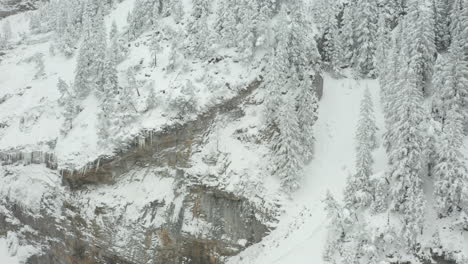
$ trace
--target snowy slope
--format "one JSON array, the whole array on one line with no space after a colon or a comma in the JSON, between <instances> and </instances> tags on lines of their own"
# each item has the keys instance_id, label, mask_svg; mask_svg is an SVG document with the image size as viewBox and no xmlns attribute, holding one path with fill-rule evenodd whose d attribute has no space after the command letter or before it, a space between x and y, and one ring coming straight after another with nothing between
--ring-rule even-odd
<instances>
[{"instance_id":1,"label":"snowy slope","mask_svg":"<svg viewBox=\"0 0 468 264\"><path fill-rule=\"evenodd\" d=\"M237 256L230 259L228 263L272 264L289 263L301 264L312 263L316 264L323 263L322 250L326 240L328 222L322 204L326 191L330 190L336 197L341 197L346 178L354 169L354 157L355 149L354 128L357 124L360 102L364 90L367 86L371 91L376 109L377 123L382 133L383 129L383 120L379 105L379 87L376 81L370 80L336 79L326 76L324 86L324 93L320 103L319 118L315 126L314 135L316 140L314 160L305 169L302 187L284 207L286 211L280 220L276 229L261 242L249 248ZM374 152L375 164L374 173L383 172L386 163L383 149L379 148Z\"/></svg>"},{"instance_id":2,"label":"snowy slope","mask_svg":"<svg viewBox=\"0 0 468 264\"><path fill-rule=\"evenodd\" d=\"M178 61L173 71L167 70L172 48L169 40L162 40L157 66L152 66L152 57L150 47L151 31L129 43L128 58L118 65L120 85L126 87L126 71L130 68L138 68L135 75L142 96L135 94L135 107L140 111L135 122L124 130L111 133L115 140L105 146L99 145L96 126L98 110L101 103L93 93L79 104L83 110L73 121L73 129L66 135L61 135L60 130L63 123L63 108L57 104L60 95L57 89L57 84L59 77L69 84L73 83L77 53L71 58L65 57L57 51L53 52L53 33L41 34L29 34L29 22L30 12L14 15L0 21L0 26L8 19L12 25L12 47L0 60L0 85L0 152L15 150L26 152L39 151L54 153L58 158L60 168L80 168L101 156L110 156L120 147L117 142L125 142L136 137L143 130L160 130L166 126L191 120L199 113L236 95L239 91L258 77L261 67L260 62L254 59L246 65L237 60L232 50L221 50L216 56L222 58L218 63L212 63L198 59ZM135 0L128 0L120 2L105 19L107 31L114 20L120 33L126 32L127 24L127 16L134 4ZM193 89L197 112L191 113L181 118L179 113L173 111L171 103L182 97L186 89ZM171 17L162 19L160 26L162 32L176 30L181 30L181 25L176 25ZM149 88L156 92L157 108L145 111L145 101L149 94Z\"/></svg>"}]
</instances>

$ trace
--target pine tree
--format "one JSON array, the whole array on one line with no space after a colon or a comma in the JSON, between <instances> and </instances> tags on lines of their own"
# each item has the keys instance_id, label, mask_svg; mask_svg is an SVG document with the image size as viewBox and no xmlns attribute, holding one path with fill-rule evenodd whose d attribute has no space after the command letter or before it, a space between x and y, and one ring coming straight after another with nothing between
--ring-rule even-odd
<instances>
[{"instance_id":1,"label":"pine tree","mask_svg":"<svg viewBox=\"0 0 468 264\"><path fill-rule=\"evenodd\" d=\"M406 31L404 30L407 26L407 21L403 18L394 31L394 35L392 38L392 42L386 74L381 82L382 88L382 98L386 127L386 131L384 137L384 143L387 153L390 153L395 145L396 139L398 136L397 130L395 128L394 124L401 119L398 110L398 104L399 106L402 91L401 87L405 86L405 77L407 68L408 60L407 44L405 43L404 39L406 39Z\"/></svg>"},{"instance_id":2,"label":"pine tree","mask_svg":"<svg viewBox=\"0 0 468 264\"><path fill-rule=\"evenodd\" d=\"M290 63L292 68L300 79L306 78L308 73L312 70L318 71L318 67L317 63L319 60L319 53L316 47L317 46L314 39L310 37L312 35L310 30L311 26L310 21L307 20L303 1L294 1L294 4L290 5L288 22L283 25L285 27L280 30L286 30L286 35L282 37L285 37L287 41L287 49Z\"/></svg>"},{"instance_id":3,"label":"pine tree","mask_svg":"<svg viewBox=\"0 0 468 264\"><path fill-rule=\"evenodd\" d=\"M214 26L217 41L227 47L235 47L236 45L237 32L236 28L238 23L239 9L239 5L236 1L222 0L218 6L216 13L215 21Z\"/></svg>"},{"instance_id":4,"label":"pine tree","mask_svg":"<svg viewBox=\"0 0 468 264\"><path fill-rule=\"evenodd\" d=\"M157 100L155 92L154 83L155 82L151 82L150 85L147 86L149 90L149 92L146 101L147 110L153 109L157 107Z\"/></svg>"},{"instance_id":5,"label":"pine tree","mask_svg":"<svg viewBox=\"0 0 468 264\"><path fill-rule=\"evenodd\" d=\"M211 2L207 0L194 0L191 15L189 21L187 25L188 37L186 41L186 45L188 54L202 59L208 57L208 52L211 48L212 43L211 39L207 38L210 34L208 27L208 18L210 11Z\"/></svg>"},{"instance_id":6,"label":"pine tree","mask_svg":"<svg viewBox=\"0 0 468 264\"><path fill-rule=\"evenodd\" d=\"M374 66L375 59L377 32L377 24L378 20L377 17L378 13L376 1L370 0L362 0L358 2L358 8L360 11L358 14L359 18L357 23L355 32L356 36L356 42L355 61L357 69L360 73L366 76L374 76L375 64Z\"/></svg>"},{"instance_id":7,"label":"pine tree","mask_svg":"<svg viewBox=\"0 0 468 264\"><path fill-rule=\"evenodd\" d=\"M386 23L385 18L382 14L379 16L377 33L376 48L375 60L374 64L378 73L379 77L385 74L388 57L390 40L388 29Z\"/></svg>"},{"instance_id":8,"label":"pine tree","mask_svg":"<svg viewBox=\"0 0 468 264\"><path fill-rule=\"evenodd\" d=\"M390 163L389 174L392 179L392 208L401 214L404 222L402 234L408 246L415 247L417 236L422 231L424 205L422 185L423 155L423 151L424 133L422 127L422 123L424 119L424 111L422 107L422 92L419 88L418 83L418 75L410 68L408 68L405 75L401 76L404 80L401 87L402 91L399 96L399 104L397 110L400 118L393 126L396 135L395 140L395 144L390 153Z\"/></svg>"},{"instance_id":9,"label":"pine tree","mask_svg":"<svg viewBox=\"0 0 468 264\"><path fill-rule=\"evenodd\" d=\"M61 1L58 5L56 26L55 31L56 35L55 40L57 44L59 49L65 56L69 57L73 55L75 47L75 45L79 38L81 27L81 21L76 17L80 15L81 10L77 9L75 5L80 5L70 2L72 1Z\"/></svg>"},{"instance_id":10,"label":"pine tree","mask_svg":"<svg viewBox=\"0 0 468 264\"><path fill-rule=\"evenodd\" d=\"M321 53L323 61L328 62L330 66L336 70L338 69L338 65L341 60L341 49L338 45L340 42L338 38L339 36L338 23L337 16L339 12L338 1L318 0L320 1L314 1L313 12L313 16L316 23L321 33L321 37L319 43L319 49Z\"/></svg>"},{"instance_id":11,"label":"pine tree","mask_svg":"<svg viewBox=\"0 0 468 264\"><path fill-rule=\"evenodd\" d=\"M355 44L356 39L355 34L356 22L357 24L356 17L356 13L355 15L356 10L355 1L351 1L344 7L343 14L343 18L342 27L340 33L340 38L339 38L342 43L343 50L343 54L341 64L344 66L351 66L354 64Z\"/></svg>"},{"instance_id":12,"label":"pine tree","mask_svg":"<svg viewBox=\"0 0 468 264\"><path fill-rule=\"evenodd\" d=\"M426 0L408 0L408 13L407 17L408 21L408 33L406 41L409 45L409 55L411 67L417 75L418 79L417 86L427 94L426 88L427 82L432 78L432 71L436 53L435 38L434 19L433 10L429 5Z\"/></svg>"},{"instance_id":13,"label":"pine tree","mask_svg":"<svg viewBox=\"0 0 468 264\"><path fill-rule=\"evenodd\" d=\"M129 24L128 29L128 37L129 41L135 40L138 37L147 29L156 22L156 18L159 17L159 13L161 10L159 5L160 1L150 0L137 0L132 11L129 15L127 19Z\"/></svg>"},{"instance_id":14,"label":"pine tree","mask_svg":"<svg viewBox=\"0 0 468 264\"><path fill-rule=\"evenodd\" d=\"M432 5L434 9L435 21L435 41L436 47L438 51L444 51L448 49L450 42L449 16L450 6L450 0L433 0Z\"/></svg>"},{"instance_id":15,"label":"pine tree","mask_svg":"<svg viewBox=\"0 0 468 264\"><path fill-rule=\"evenodd\" d=\"M332 262L335 255L343 255L343 246L344 240L347 236L347 232L352 222L349 217L349 211L338 203L331 193L327 191L325 199L323 200L325 212L327 213L327 218L329 221L328 230L328 234L327 239L325 245L324 253L323 257L325 261ZM345 263L351 263L349 262L342 262Z\"/></svg>"},{"instance_id":16,"label":"pine tree","mask_svg":"<svg viewBox=\"0 0 468 264\"><path fill-rule=\"evenodd\" d=\"M60 94L60 99L59 97L58 103L63 109L64 122L61 129L61 134L66 135L73 127L73 120L79 112L74 92L66 82L60 78L59 79L57 84L57 88Z\"/></svg>"},{"instance_id":17,"label":"pine tree","mask_svg":"<svg viewBox=\"0 0 468 264\"><path fill-rule=\"evenodd\" d=\"M295 105L292 101L294 100L286 95L281 97L280 102L283 104L278 113L278 123L279 133L275 135L273 144L274 158L273 163L275 167L274 174L278 176L281 180L282 187L286 190L289 191L295 190L299 188L299 182L300 170L302 166L302 162L301 150L299 144L301 137L298 120L295 109Z\"/></svg>"},{"instance_id":18,"label":"pine tree","mask_svg":"<svg viewBox=\"0 0 468 264\"><path fill-rule=\"evenodd\" d=\"M104 21L100 5L93 0L89 0L87 3L84 15L84 19L83 38L79 52L77 62L77 66L75 72L75 89L79 98L84 98L92 91L103 84L103 77L102 79L106 50L106 32L104 26Z\"/></svg>"},{"instance_id":19,"label":"pine tree","mask_svg":"<svg viewBox=\"0 0 468 264\"><path fill-rule=\"evenodd\" d=\"M349 178L347 184L345 191L345 198L347 206L352 207L364 207L370 204L373 191L371 185L370 177L372 173L372 164L373 160L371 151L376 145L375 135L377 128L375 124L373 105L369 89L366 89L361 104L359 121L356 134L356 142L357 146L356 151L356 173Z\"/></svg>"},{"instance_id":20,"label":"pine tree","mask_svg":"<svg viewBox=\"0 0 468 264\"><path fill-rule=\"evenodd\" d=\"M298 188L299 176L299 172L302 165L301 162L304 158L300 155L304 152L300 148L301 136L298 117L297 118L295 103L293 102L295 90L292 83L288 81L288 72L290 71L285 39L280 39L276 48L276 53L272 57L272 68L267 76L268 86L270 93L267 99L267 120L269 128L273 131L270 145L272 154L271 171L274 175L281 179L282 186L287 192L292 191Z\"/></svg>"},{"instance_id":21,"label":"pine tree","mask_svg":"<svg viewBox=\"0 0 468 264\"><path fill-rule=\"evenodd\" d=\"M302 155L303 157L304 163L308 163L312 159L314 146L313 127L317 119L318 105L318 100L315 92L313 88L312 82L309 76L305 76L304 80L300 81L299 95L298 104L298 112L297 112L300 129L302 137L302 147L303 151Z\"/></svg>"},{"instance_id":22,"label":"pine tree","mask_svg":"<svg viewBox=\"0 0 468 264\"><path fill-rule=\"evenodd\" d=\"M447 118L440 141L438 143L438 157L434 171L435 180L434 185L434 194L436 198L436 206L441 216L447 216L462 209L463 193L468 183L468 171L465 162L464 156L460 148L463 144L463 119L455 105L454 109L450 109L448 113Z\"/></svg>"},{"instance_id":23,"label":"pine tree","mask_svg":"<svg viewBox=\"0 0 468 264\"><path fill-rule=\"evenodd\" d=\"M438 113L443 124L448 117L448 113L450 109L456 109L463 118L463 126L468 125L468 113L467 109L468 103L468 61L463 59L463 46L464 40L460 40L457 36L452 41L446 60L443 61L443 67L439 73L435 77L435 84L440 85L436 91L436 97L438 100Z\"/></svg>"}]
</instances>

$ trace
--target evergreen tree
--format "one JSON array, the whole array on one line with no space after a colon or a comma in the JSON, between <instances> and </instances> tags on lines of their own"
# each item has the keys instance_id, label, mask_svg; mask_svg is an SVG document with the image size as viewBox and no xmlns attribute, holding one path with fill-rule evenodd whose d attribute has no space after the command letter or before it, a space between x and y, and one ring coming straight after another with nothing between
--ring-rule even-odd
<instances>
[{"instance_id":1,"label":"evergreen tree","mask_svg":"<svg viewBox=\"0 0 468 264\"><path fill-rule=\"evenodd\" d=\"M299 95L298 104L298 109L297 113L298 117L299 125L302 137L302 147L303 151L302 155L303 157L304 163L308 163L312 159L314 146L313 127L317 119L318 105L318 100L315 92L313 88L312 82L309 76L305 76L304 80L300 81Z\"/></svg>"},{"instance_id":2,"label":"evergreen tree","mask_svg":"<svg viewBox=\"0 0 468 264\"><path fill-rule=\"evenodd\" d=\"M411 67L417 75L418 79L417 85L422 91L426 92L426 88L427 82L431 79L432 75L433 63L434 65L436 51L435 40L434 17L433 10L429 5L426 0L408 0L408 13L407 17L408 21L408 31L407 38L405 40L409 45L409 55Z\"/></svg>"},{"instance_id":3,"label":"evergreen tree","mask_svg":"<svg viewBox=\"0 0 468 264\"><path fill-rule=\"evenodd\" d=\"M438 143L438 157L434 171L435 180L434 185L434 192L436 199L436 206L441 216L447 216L462 209L463 194L468 183L468 171L466 167L464 156L460 148L463 144L463 118L458 112L456 105L455 108L449 110L440 141Z\"/></svg>"},{"instance_id":4,"label":"evergreen tree","mask_svg":"<svg viewBox=\"0 0 468 264\"><path fill-rule=\"evenodd\" d=\"M436 97L438 105L437 109L443 125L448 117L450 109L457 109L463 120L463 126L468 125L468 114L467 110L468 102L468 61L463 59L463 45L465 40L461 40L456 36L452 41L446 60L442 61L443 65L441 70L438 70L434 83L441 86L436 91Z\"/></svg>"},{"instance_id":5,"label":"evergreen tree","mask_svg":"<svg viewBox=\"0 0 468 264\"><path fill-rule=\"evenodd\" d=\"M187 51L189 55L195 56L199 58L205 58L208 56L208 52L211 48L211 39L207 38L210 34L208 27L208 18L210 11L210 1L206 0L194 0L191 15L189 21L187 25L188 37L186 41Z\"/></svg>"},{"instance_id":6,"label":"evergreen tree","mask_svg":"<svg viewBox=\"0 0 468 264\"><path fill-rule=\"evenodd\" d=\"M60 99L59 97L58 103L63 109L64 122L61 129L61 134L66 135L73 127L73 120L79 112L74 91L70 87L65 81L59 78L57 88L60 94Z\"/></svg>"},{"instance_id":7,"label":"evergreen tree","mask_svg":"<svg viewBox=\"0 0 468 264\"><path fill-rule=\"evenodd\" d=\"M464 54L464 59L468 62L468 44L466 40L468 37L468 1L464 0L454 0L453 7L451 11L451 23L450 27L451 31L451 35L453 39L456 39L461 42L459 43L462 47Z\"/></svg>"},{"instance_id":8,"label":"evergreen tree","mask_svg":"<svg viewBox=\"0 0 468 264\"><path fill-rule=\"evenodd\" d=\"M434 9L435 21L435 41L436 47L438 51L444 51L448 49L450 42L450 31L449 27L450 21L449 17L450 7L450 0L433 0L432 5Z\"/></svg>"},{"instance_id":9,"label":"evergreen tree","mask_svg":"<svg viewBox=\"0 0 468 264\"><path fill-rule=\"evenodd\" d=\"M156 18L159 17L159 13L161 9L159 5L160 1L150 0L136 0L134 7L132 11L129 15L127 19L129 24L128 29L128 38L130 41L134 40L138 37L147 29L156 22Z\"/></svg>"},{"instance_id":10,"label":"evergreen tree","mask_svg":"<svg viewBox=\"0 0 468 264\"><path fill-rule=\"evenodd\" d=\"M378 20L377 17L378 13L376 1L372 0L360 0L358 3L358 10L359 10L355 33L356 35L356 42L355 61L357 69L361 74L368 76L374 76L375 64L374 66L375 59L377 32L377 24Z\"/></svg>"},{"instance_id":11,"label":"evergreen tree","mask_svg":"<svg viewBox=\"0 0 468 264\"><path fill-rule=\"evenodd\" d=\"M375 60L374 64L379 75L379 77L385 74L386 70L386 66L388 62L389 53L389 49L390 39L388 29L386 25L385 17L383 15L379 15L377 35L376 48Z\"/></svg>"},{"instance_id":12,"label":"evergreen tree","mask_svg":"<svg viewBox=\"0 0 468 264\"><path fill-rule=\"evenodd\" d=\"M157 107L157 100L155 92L154 83L155 82L151 82L149 86L148 84L149 92L146 101L147 110L153 109Z\"/></svg>"},{"instance_id":13,"label":"evergreen tree","mask_svg":"<svg viewBox=\"0 0 468 264\"><path fill-rule=\"evenodd\" d=\"M396 135L395 139L395 144L390 153L390 163L389 174L393 180L392 193L392 208L401 214L404 222L403 227L402 234L408 246L415 246L417 238L422 229L424 204L422 187L423 151L424 133L422 127L422 123L424 119L424 111L422 105L422 92L418 86L418 76L411 68L407 68L404 75L400 77L404 79L402 90L399 96L399 104L397 110L400 117L393 126Z\"/></svg>"},{"instance_id":14,"label":"evergreen tree","mask_svg":"<svg viewBox=\"0 0 468 264\"><path fill-rule=\"evenodd\" d=\"M372 173L372 164L373 160L371 151L376 145L375 133L377 129L375 122L372 99L368 89L366 89L361 104L360 113L360 117L357 129L356 138L356 142L357 146L356 151L356 173L348 179L345 191L345 198L347 206L354 207L364 207L370 204L373 191L371 185L370 177Z\"/></svg>"},{"instance_id":15,"label":"evergreen tree","mask_svg":"<svg viewBox=\"0 0 468 264\"><path fill-rule=\"evenodd\" d=\"M239 11L239 4L234 1L225 0L221 0L216 11L216 14L214 26L215 31L218 42L227 47L235 47L236 45L237 32L236 28L238 23Z\"/></svg>"},{"instance_id":16,"label":"evergreen tree","mask_svg":"<svg viewBox=\"0 0 468 264\"><path fill-rule=\"evenodd\" d=\"M355 44L356 40L355 33L356 23L357 25L356 16L356 1L351 1L346 5L344 7L343 14L342 27L340 33L340 41L342 42L343 52L341 64L344 66L352 66L354 63Z\"/></svg>"},{"instance_id":17,"label":"evergreen tree","mask_svg":"<svg viewBox=\"0 0 468 264\"><path fill-rule=\"evenodd\" d=\"M276 53L272 57L272 68L267 76L268 86L270 93L267 99L267 120L269 128L273 131L270 145L272 154L271 171L274 175L281 179L282 187L287 191L291 191L298 188L298 182L299 172L302 165L301 162L303 158L301 155L303 153L299 145L302 138L300 131L299 122L292 96L295 94L291 82L288 81L289 62L285 39L280 39L276 48Z\"/></svg>"},{"instance_id":18,"label":"evergreen tree","mask_svg":"<svg viewBox=\"0 0 468 264\"><path fill-rule=\"evenodd\" d=\"M77 66L75 72L75 89L79 98L84 98L92 91L103 84L103 77L102 79L106 50L106 32L104 26L104 20L100 5L96 1L98 0L88 0L85 10L84 19L83 38L79 52L77 62Z\"/></svg>"},{"instance_id":19,"label":"evergreen tree","mask_svg":"<svg viewBox=\"0 0 468 264\"><path fill-rule=\"evenodd\" d=\"M340 44L339 37L339 33L337 16L339 12L339 5L337 1L319 0L314 2L313 9L313 16L321 34L319 42L319 49L322 56L322 60L328 63L333 68L336 70L338 69L338 65L341 60L341 55L342 51L340 46L337 44Z\"/></svg>"},{"instance_id":20,"label":"evergreen tree","mask_svg":"<svg viewBox=\"0 0 468 264\"><path fill-rule=\"evenodd\" d=\"M280 96L281 107L277 113L278 127L279 133L276 134L273 139L273 148L274 156L272 163L276 169L272 172L281 179L281 183L283 188L288 191L292 191L299 188L299 182L300 170L302 166L302 162L301 149L299 144L301 141L301 136L298 119L296 114L294 101L289 95Z\"/></svg>"}]
</instances>

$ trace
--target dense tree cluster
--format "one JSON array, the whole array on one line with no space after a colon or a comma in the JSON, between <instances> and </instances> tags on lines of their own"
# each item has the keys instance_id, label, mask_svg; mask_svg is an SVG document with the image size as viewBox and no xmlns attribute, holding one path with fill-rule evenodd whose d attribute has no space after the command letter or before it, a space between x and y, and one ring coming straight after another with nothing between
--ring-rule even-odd
<instances>
[{"instance_id":1,"label":"dense tree cluster","mask_svg":"<svg viewBox=\"0 0 468 264\"><path fill-rule=\"evenodd\" d=\"M181 69L184 59L209 63L215 60L219 50L227 51L236 63L247 64L255 60L261 62L265 115L265 133L268 137L270 156L269 171L281 181L283 190L290 192L300 187L302 169L313 157L313 129L317 118L318 102L312 83L322 70L345 74L347 69L363 78L377 78L381 88L380 99L385 121L382 143L388 158L388 170L377 175L373 170L373 152L379 145L374 114L374 101L378 92L366 89L363 94L356 134L356 155L355 170L348 178L344 194L344 206L328 194L325 205L334 223L325 255L330 260L339 252L341 263L379 263L386 254L398 247L407 249L410 254L420 253L420 239L425 230L424 218L431 205L427 203L428 197L434 198L436 212L439 218L460 219L468 212L468 173L461 143L468 130L468 0L394 0L388 1L358 0L340 1L316 0L309 5L307 1L241 0L192 0L188 8L182 0L137 0L127 19L129 25L120 31L114 22L107 32L104 17L112 9L114 1L84 0L57 0L48 2L30 17L32 31L39 34L54 31L54 48L67 57L77 57L73 85L59 79L57 87L60 93L59 105L63 110L64 119L63 134L73 128L73 120L81 110L81 102L94 95L100 102L98 129L103 145L114 129L123 129L136 120L139 114L157 107L159 103L152 82L145 83L137 79L138 64L122 69L129 45L145 43L151 53L152 67L162 66L167 74ZM183 83L182 92L168 104L184 115L197 110L194 83ZM398 225L386 225L383 237L366 225L366 216L385 215L391 220L397 219ZM1 31L0 48L7 48L12 42L11 24L4 23ZM136 102L143 86L146 107L140 107Z\"/></svg>"}]
</instances>

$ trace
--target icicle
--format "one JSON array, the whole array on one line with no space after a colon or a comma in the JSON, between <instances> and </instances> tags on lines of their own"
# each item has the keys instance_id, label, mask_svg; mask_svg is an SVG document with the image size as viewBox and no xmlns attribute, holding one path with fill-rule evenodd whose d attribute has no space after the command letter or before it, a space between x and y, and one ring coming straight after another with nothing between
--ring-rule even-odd
<instances>
[{"instance_id":1,"label":"icicle","mask_svg":"<svg viewBox=\"0 0 468 264\"><path fill-rule=\"evenodd\" d=\"M101 158L98 158L98 159L95 171L96 173L98 171L100 164L100 162Z\"/></svg>"}]
</instances>

